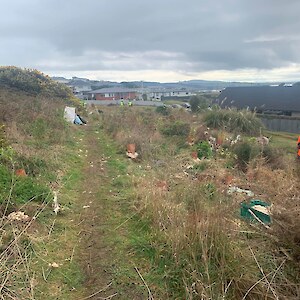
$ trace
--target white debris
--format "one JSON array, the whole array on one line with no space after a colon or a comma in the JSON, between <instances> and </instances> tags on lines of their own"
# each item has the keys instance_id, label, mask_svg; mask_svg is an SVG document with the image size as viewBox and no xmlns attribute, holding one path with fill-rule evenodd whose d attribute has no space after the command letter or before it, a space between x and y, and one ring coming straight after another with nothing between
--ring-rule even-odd
<instances>
[{"instance_id":1,"label":"white debris","mask_svg":"<svg viewBox=\"0 0 300 300\"><path fill-rule=\"evenodd\" d=\"M60 266L55 262L51 263L49 263L48 266L53 268L57 268Z\"/></svg>"},{"instance_id":2,"label":"white debris","mask_svg":"<svg viewBox=\"0 0 300 300\"><path fill-rule=\"evenodd\" d=\"M57 191L52 192L54 193L53 204L53 210L56 215L57 215L58 211L59 213L60 208L57 197Z\"/></svg>"},{"instance_id":3,"label":"white debris","mask_svg":"<svg viewBox=\"0 0 300 300\"><path fill-rule=\"evenodd\" d=\"M255 205L251 207L253 209L262 213L267 214L265 215L270 215L270 211L269 207L267 207L260 205Z\"/></svg>"},{"instance_id":4,"label":"white debris","mask_svg":"<svg viewBox=\"0 0 300 300\"><path fill-rule=\"evenodd\" d=\"M86 205L82 207L85 208L83 209L90 208L90 205Z\"/></svg>"},{"instance_id":5,"label":"white debris","mask_svg":"<svg viewBox=\"0 0 300 300\"><path fill-rule=\"evenodd\" d=\"M263 146L267 145L269 144L269 140L268 138L264 136L259 136L261 137L256 138L257 143L258 143Z\"/></svg>"},{"instance_id":6,"label":"white debris","mask_svg":"<svg viewBox=\"0 0 300 300\"><path fill-rule=\"evenodd\" d=\"M137 152L133 153L129 152L126 152L126 154L129 158L134 159L136 159L138 157L138 153Z\"/></svg>"},{"instance_id":7,"label":"white debris","mask_svg":"<svg viewBox=\"0 0 300 300\"><path fill-rule=\"evenodd\" d=\"M250 197L253 197L254 195L254 193L252 191L244 189L238 188L240 187L233 186L231 188L230 186L227 192L227 194L231 195L232 194L236 192L238 193L245 194Z\"/></svg>"},{"instance_id":8,"label":"white debris","mask_svg":"<svg viewBox=\"0 0 300 300\"><path fill-rule=\"evenodd\" d=\"M7 218L8 218L9 221L27 221L29 220L29 216L24 213L24 212L19 211L17 212L13 212L9 214Z\"/></svg>"},{"instance_id":9,"label":"white debris","mask_svg":"<svg viewBox=\"0 0 300 300\"><path fill-rule=\"evenodd\" d=\"M241 136L239 135L237 135L236 139L231 141L230 145L231 143L231 145L235 145L237 142L241 140Z\"/></svg>"}]
</instances>

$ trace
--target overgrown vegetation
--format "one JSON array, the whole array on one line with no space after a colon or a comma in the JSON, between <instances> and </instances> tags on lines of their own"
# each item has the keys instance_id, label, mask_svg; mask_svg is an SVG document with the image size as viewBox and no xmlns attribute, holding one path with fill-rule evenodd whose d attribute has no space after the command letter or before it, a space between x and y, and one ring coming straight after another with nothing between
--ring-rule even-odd
<instances>
[{"instance_id":1,"label":"overgrown vegetation","mask_svg":"<svg viewBox=\"0 0 300 300\"><path fill-rule=\"evenodd\" d=\"M254 136L260 134L261 125L253 113L247 112L215 110L194 115L184 110L159 110L135 107L105 107L102 114L96 114L94 106L91 118L95 124L117 144L117 154L114 148L109 148L110 140L98 137L100 142L108 149L105 157L100 157L89 168L99 168L105 174L102 178L110 183L100 191L114 204L105 207L105 213L118 220L118 224L111 232L131 230L131 238L120 246L126 248L150 299L300 299L299 274L299 208L300 169L291 155L278 150L277 144L271 140L270 145L260 144ZM44 290L36 287L36 265L29 266L30 259L36 256L40 265L38 271L46 285L52 276L63 284L65 295L77 285L81 285L84 279L77 263L73 258L75 247L72 243L78 238L75 231L66 234L66 224L61 220L48 223L53 210L46 204L63 179L65 190L71 189L72 193L65 197L66 211L59 217L63 219L73 205L72 200L78 192L88 194L79 184L84 178L79 169L81 152L67 156L72 170L66 173L61 171L63 165L58 153L63 153L66 143L76 148L76 144L62 118L63 108L66 102L60 98L47 98L42 92L32 96L17 91L13 89L0 88L0 121L6 125L0 127L0 172L1 222L0 266L1 293L4 299L33 299L35 289L41 299L45 297ZM272 223L268 225L257 222L247 222L239 217L240 203L253 198L241 193L229 193L229 186L253 191L255 197L272 204ZM13 222L8 219L9 212L24 211L31 219L26 222ZM124 162L127 144L135 144L139 157L134 161ZM68 266L63 271L42 258L55 257ZM129 216L124 217L120 210L116 213L111 208L116 205L121 206ZM129 266L128 273L119 275L118 279L128 282L131 275ZM69 257L67 263L62 250L63 243L69 243L67 249ZM89 224L103 231L102 220L99 224L92 219ZM36 243L36 228L40 228L43 238ZM116 172L106 173L103 163ZM55 230L55 243L48 239ZM122 270L122 266L117 265L115 269ZM82 209L82 202L75 208ZM30 85L39 90L30 80ZM82 252L88 257L91 252ZM291 148L287 144L283 149ZM23 171L17 176L17 170ZM44 256L38 256L40 250Z\"/></svg>"},{"instance_id":2,"label":"overgrown vegetation","mask_svg":"<svg viewBox=\"0 0 300 300\"><path fill-rule=\"evenodd\" d=\"M299 269L296 256L298 252L296 233L298 229L295 215L300 212L290 213L289 199L293 199L293 204L299 203L299 181L295 181L296 172L291 166L291 157L286 153L279 152L273 145L263 145L254 137L260 133L261 124L251 112L225 111L217 110L205 114L205 125L201 119L202 115L194 116L184 111L172 111L170 115L166 116L135 108L127 111L108 109L104 112L103 127L115 140L120 146L120 153L125 153L126 143L135 143L141 158L138 164L129 164L128 174L134 174L132 178L135 194L133 206L136 210L133 220L133 235L139 234L138 240L134 240L132 246L135 254L144 264L144 277L154 298L179 299L296 299L300 296L299 289ZM260 199L273 204L272 223L270 228L258 223L248 223L240 219L239 213L240 203L250 199L246 196L237 193L230 195L226 192L230 185L251 190ZM178 148L177 128L183 129L186 144ZM199 162L191 154L196 151ZM279 159L285 162L275 166Z\"/></svg>"},{"instance_id":3,"label":"overgrown vegetation","mask_svg":"<svg viewBox=\"0 0 300 300\"><path fill-rule=\"evenodd\" d=\"M38 218L43 211L52 211L51 206L48 207L48 202L53 199L53 190L57 190L59 182L58 174L58 154L63 144L69 141L68 127L63 118L63 109L68 102L77 105L69 88L53 81L48 77L35 70L20 69L15 67L0 67L0 124L0 156L0 226L1 232L0 237L1 295L2 299L33 299L34 288L32 281L34 276L30 267L31 261L35 254L35 239L39 238L32 233L33 227L43 228L43 225L39 223Z\"/></svg>"}]
</instances>

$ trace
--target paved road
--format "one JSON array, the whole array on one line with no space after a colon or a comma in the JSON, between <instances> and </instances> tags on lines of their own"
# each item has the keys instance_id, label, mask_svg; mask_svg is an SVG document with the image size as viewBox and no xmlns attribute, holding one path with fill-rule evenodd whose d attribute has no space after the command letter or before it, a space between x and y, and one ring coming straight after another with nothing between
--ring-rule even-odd
<instances>
[{"instance_id":1,"label":"paved road","mask_svg":"<svg viewBox=\"0 0 300 300\"><path fill-rule=\"evenodd\" d=\"M122 100L85 100L84 102L88 104L103 105L103 106L114 105L120 105L120 101ZM161 102L155 101L144 101L138 100L136 101L132 101L133 105L136 106L161 106L165 105ZM126 105L128 104L128 100L123 100L124 104Z\"/></svg>"}]
</instances>

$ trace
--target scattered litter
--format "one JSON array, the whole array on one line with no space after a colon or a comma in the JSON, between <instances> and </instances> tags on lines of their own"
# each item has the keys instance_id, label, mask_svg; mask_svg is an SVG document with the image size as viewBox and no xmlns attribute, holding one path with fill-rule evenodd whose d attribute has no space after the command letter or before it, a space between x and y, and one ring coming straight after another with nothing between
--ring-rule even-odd
<instances>
[{"instance_id":1,"label":"scattered litter","mask_svg":"<svg viewBox=\"0 0 300 300\"><path fill-rule=\"evenodd\" d=\"M232 194L236 192L238 193L245 194L250 197L253 197L254 195L254 193L252 191L244 189L238 188L240 187L233 186L231 188L230 186L227 192L227 194L231 195Z\"/></svg>"},{"instance_id":2,"label":"scattered litter","mask_svg":"<svg viewBox=\"0 0 300 300\"><path fill-rule=\"evenodd\" d=\"M57 197L57 191L52 192L54 193L53 204L53 210L56 215L57 215L58 211L59 213L60 208Z\"/></svg>"},{"instance_id":3,"label":"scattered litter","mask_svg":"<svg viewBox=\"0 0 300 300\"><path fill-rule=\"evenodd\" d=\"M51 263L49 263L48 266L54 268L59 268L59 265L55 262Z\"/></svg>"},{"instance_id":4,"label":"scattered litter","mask_svg":"<svg viewBox=\"0 0 300 300\"><path fill-rule=\"evenodd\" d=\"M250 201L250 203L241 202L241 207L240 214L242 218L252 221L257 221L264 224L268 224L271 223L270 209L271 205L265 202L258 199L255 199Z\"/></svg>"},{"instance_id":5,"label":"scattered litter","mask_svg":"<svg viewBox=\"0 0 300 300\"><path fill-rule=\"evenodd\" d=\"M200 160L198 157L198 153L195 151L191 153L191 155L193 159L195 162L199 162Z\"/></svg>"},{"instance_id":6,"label":"scattered litter","mask_svg":"<svg viewBox=\"0 0 300 300\"><path fill-rule=\"evenodd\" d=\"M133 153L126 152L126 154L129 158L134 159L136 159L138 157L138 153L137 152Z\"/></svg>"},{"instance_id":7,"label":"scattered litter","mask_svg":"<svg viewBox=\"0 0 300 300\"><path fill-rule=\"evenodd\" d=\"M237 142L241 140L241 136L239 135L238 134L235 140L231 140L230 144L233 145L237 144Z\"/></svg>"},{"instance_id":8,"label":"scattered litter","mask_svg":"<svg viewBox=\"0 0 300 300\"><path fill-rule=\"evenodd\" d=\"M27 176L26 171L23 169L17 169L15 173L16 173L16 176L25 177Z\"/></svg>"},{"instance_id":9,"label":"scattered litter","mask_svg":"<svg viewBox=\"0 0 300 300\"><path fill-rule=\"evenodd\" d=\"M128 144L127 147L126 155L130 158L132 159L136 159L138 157L138 153L136 151L136 145L134 144Z\"/></svg>"},{"instance_id":10,"label":"scattered litter","mask_svg":"<svg viewBox=\"0 0 300 300\"><path fill-rule=\"evenodd\" d=\"M19 211L17 212L13 212L9 214L7 218L8 218L9 221L27 221L29 220L29 216L24 213L24 212Z\"/></svg>"},{"instance_id":11,"label":"scattered litter","mask_svg":"<svg viewBox=\"0 0 300 300\"><path fill-rule=\"evenodd\" d=\"M223 183L227 185L231 185L232 182L234 178L231 174L227 174L224 178Z\"/></svg>"},{"instance_id":12,"label":"scattered litter","mask_svg":"<svg viewBox=\"0 0 300 300\"><path fill-rule=\"evenodd\" d=\"M190 136L188 136L187 140L187 144L191 146L195 145L194 144L194 138Z\"/></svg>"},{"instance_id":13,"label":"scattered litter","mask_svg":"<svg viewBox=\"0 0 300 300\"><path fill-rule=\"evenodd\" d=\"M264 136L259 136L261 137L256 138L257 143L263 146L268 145L269 143L269 138L268 138Z\"/></svg>"},{"instance_id":14,"label":"scattered litter","mask_svg":"<svg viewBox=\"0 0 300 300\"><path fill-rule=\"evenodd\" d=\"M90 208L90 205L86 205L82 207L84 208L82 209Z\"/></svg>"}]
</instances>

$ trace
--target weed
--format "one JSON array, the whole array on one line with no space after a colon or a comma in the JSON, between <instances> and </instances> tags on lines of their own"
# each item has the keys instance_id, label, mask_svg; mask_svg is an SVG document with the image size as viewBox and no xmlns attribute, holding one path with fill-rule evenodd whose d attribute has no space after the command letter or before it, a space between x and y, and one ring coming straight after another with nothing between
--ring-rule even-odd
<instances>
[{"instance_id":1,"label":"weed","mask_svg":"<svg viewBox=\"0 0 300 300\"><path fill-rule=\"evenodd\" d=\"M202 141L196 145L197 153L199 159L206 158L210 158L212 155L213 154L212 151L210 144L206 141Z\"/></svg>"},{"instance_id":2,"label":"weed","mask_svg":"<svg viewBox=\"0 0 300 300\"><path fill-rule=\"evenodd\" d=\"M201 162L193 166L193 169L197 171L202 172L207 169L209 165L208 164L206 161L202 161L204 162Z\"/></svg>"},{"instance_id":3,"label":"weed","mask_svg":"<svg viewBox=\"0 0 300 300\"><path fill-rule=\"evenodd\" d=\"M235 145L235 146L233 149L234 154L235 152L237 163L242 170L246 170L247 166L247 165L250 161L252 159L258 155L259 154L259 150L258 146L250 142L245 141Z\"/></svg>"},{"instance_id":4,"label":"weed","mask_svg":"<svg viewBox=\"0 0 300 300\"><path fill-rule=\"evenodd\" d=\"M166 136L182 136L186 137L189 135L190 131L190 125L181 121L175 121L174 123L164 124L165 125L161 126L160 131Z\"/></svg>"},{"instance_id":5,"label":"weed","mask_svg":"<svg viewBox=\"0 0 300 300\"><path fill-rule=\"evenodd\" d=\"M155 110L156 112L165 116L167 116L171 114L171 112L170 108L169 108L165 106L158 106Z\"/></svg>"}]
</instances>

